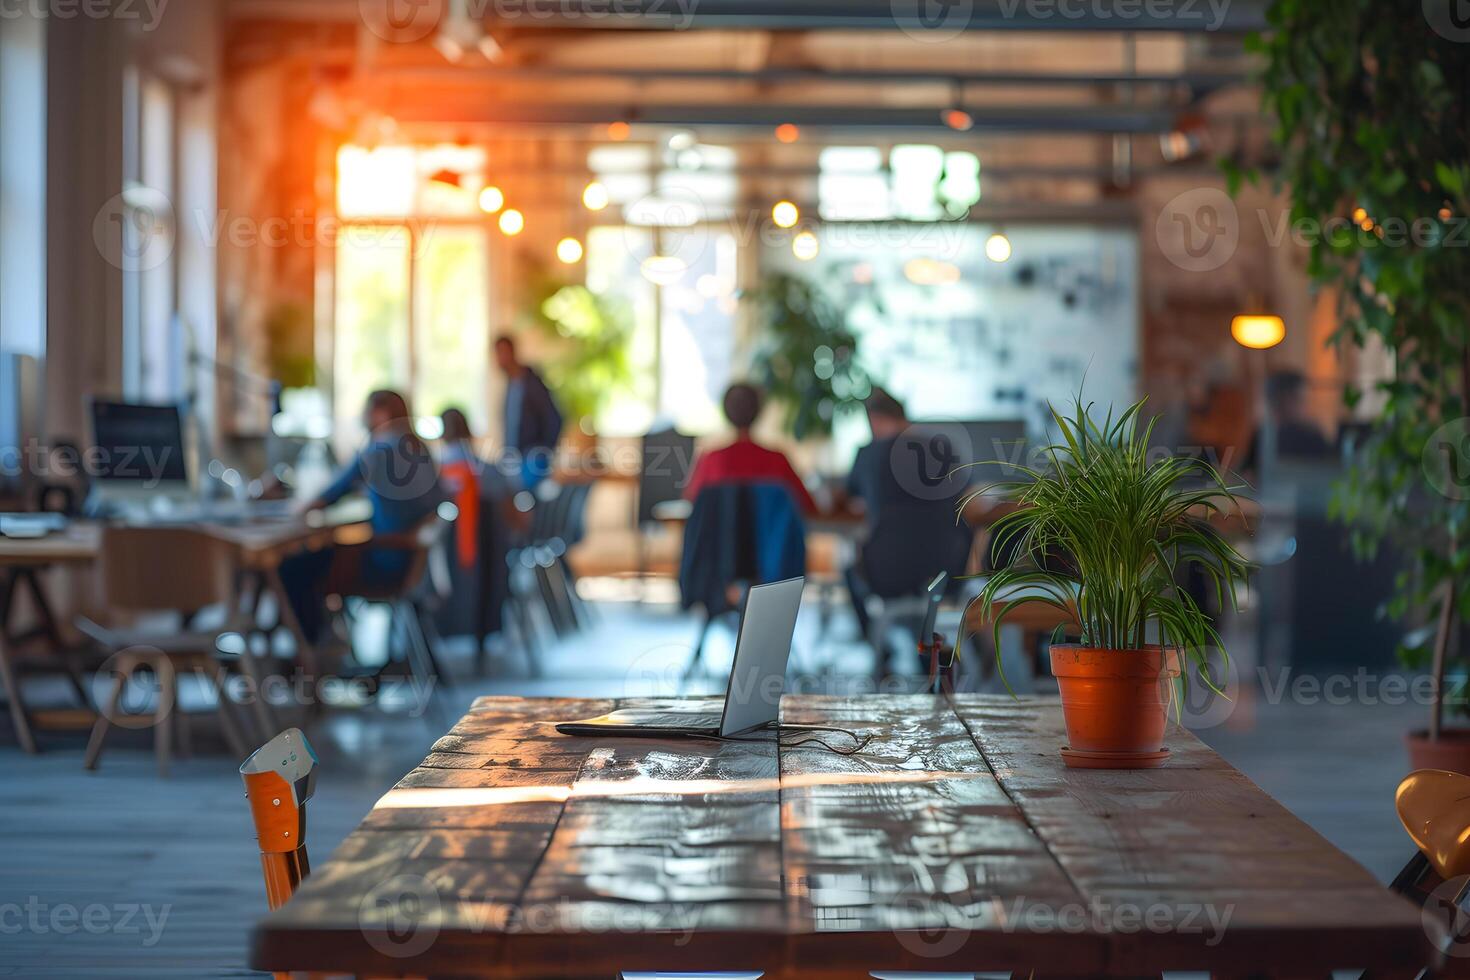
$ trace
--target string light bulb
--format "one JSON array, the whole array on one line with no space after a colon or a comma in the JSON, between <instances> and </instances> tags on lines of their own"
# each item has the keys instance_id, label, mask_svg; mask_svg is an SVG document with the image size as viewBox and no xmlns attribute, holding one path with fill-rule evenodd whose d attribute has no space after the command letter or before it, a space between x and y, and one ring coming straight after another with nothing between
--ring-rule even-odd
<instances>
[{"instance_id":1,"label":"string light bulb","mask_svg":"<svg viewBox=\"0 0 1470 980\"><path fill-rule=\"evenodd\" d=\"M515 209L505 209L500 214L498 224L502 233L508 236L518 235L524 229L525 223L523 214Z\"/></svg>"},{"instance_id":2,"label":"string light bulb","mask_svg":"<svg viewBox=\"0 0 1470 980\"><path fill-rule=\"evenodd\" d=\"M810 261L818 256L820 249L820 244L816 235L810 231L803 231L794 236L792 243L792 250L794 257L800 261Z\"/></svg>"},{"instance_id":3,"label":"string light bulb","mask_svg":"<svg viewBox=\"0 0 1470 980\"><path fill-rule=\"evenodd\" d=\"M573 237L565 237L559 241L556 247L556 254L559 261L567 265L574 265L582 259L584 252L583 247L579 240Z\"/></svg>"},{"instance_id":4,"label":"string light bulb","mask_svg":"<svg viewBox=\"0 0 1470 980\"><path fill-rule=\"evenodd\" d=\"M586 185L582 197L582 202L587 209L593 211L600 211L606 208L610 202L610 198L605 186L598 181L594 180Z\"/></svg>"},{"instance_id":5,"label":"string light bulb","mask_svg":"<svg viewBox=\"0 0 1470 980\"><path fill-rule=\"evenodd\" d=\"M478 199L478 203L481 210L487 214L492 214L501 210L506 202L503 192L496 186L487 186L481 190Z\"/></svg>"},{"instance_id":6,"label":"string light bulb","mask_svg":"<svg viewBox=\"0 0 1470 980\"><path fill-rule=\"evenodd\" d=\"M790 228L795 226L800 219L799 207L789 200L781 200L774 205L771 212L773 221L779 228Z\"/></svg>"}]
</instances>

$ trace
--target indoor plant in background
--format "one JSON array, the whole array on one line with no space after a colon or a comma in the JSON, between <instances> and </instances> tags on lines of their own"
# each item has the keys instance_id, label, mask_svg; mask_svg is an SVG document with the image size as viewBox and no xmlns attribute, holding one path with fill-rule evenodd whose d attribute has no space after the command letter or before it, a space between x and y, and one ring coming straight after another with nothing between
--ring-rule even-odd
<instances>
[{"instance_id":1,"label":"indoor plant in background","mask_svg":"<svg viewBox=\"0 0 1470 980\"><path fill-rule=\"evenodd\" d=\"M764 388L769 398L783 407L785 430L797 440L830 436L834 419L840 412L856 410L871 391L871 382L858 361L857 336L848 328L844 312L818 286L797 276L781 273L766 276L762 285L741 297L750 303L757 331L752 360L752 379Z\"/></svg>"},{"instance_id":2,"label":"indoor plant in background","mask_svg":"<svg viewBox=\"0 0 1470 980\"><path fill-rule=\"evenodd\" d=\"M624 304L614 298L603 296L581 285L547 286L533 320L549 340L548 353L542 365L546 381L564 415L586 436L593 436L596 416L612 397L629 390L633 376L629 351L633 332L632 317Z\"/></svg>"},{"instance_id":3,"label":"indoor plant in background","mask_svg":"<svg viewBox=\"0 0 1470 980\"><path fill-rule=\"evenodd\" d=\"M1470 607L1470 426L1470 294L1470 125L1470 33L1454 20L1451 0L1401 6L1373 0L1275 0L1268 11L1269 32L1251 41L1265 62L1260 80L1265 106L1276 118L1277 179L1290 196L1293 227L1313 229L1309 270L1317 285L1336 291L1340 318L1335 340L1343 348L1381 347L1393 367L1368 393L1350 384L1344 393L1350 408L1367 395L1375 405L1374 422L1334 500L1335 514L1352 528L1353 546L1366 558L1387 542L1403 561L1395 593L1382 612L1411 626L1399 652L1409 668L1428 669L1435 682L1428 729L1408 735L1413 766L1470 771L1470 730L1442 726L1447 701L1466 708L1445 686L1446 674L1464 673L1451 666ZM1233 181L1255 174L1226 166Z\"/></svg>"},{"instance_id":4,"label":"indoor plant in background","mask_svg":"<svg viewBox=\"0 0 1470 980\"><path fill-rule=\"evenodd\" d=\"M1143 401L1099 422L1079 397L1070 417L1051 411L1060 439L1043 450L1044 464L1019 468L1018 478L981 488L976 493L999 492L1019 505L992 525L992 553L998 556L1015 547L1010 563L991 574L976 599L983 620L993 623L998 665L1000 661L1000 627L1009 611L1033 602L1061 610L1080 633L1079 643L1059 643L1065 624L1051 644L1052 673L1058 678L1069 745L1061 751L1068 766L1095 768L1147 768L1161 765L1168 755L1162 744L1171 700L1176 705L1185 662L1193 662L1202 681L1218 692L1208 661L1211 649L1224 650L1208 615L1178 583L1186 566L1198 566L1223 604L1235 605L1237 586L1243 584L1250 566L1208 518L1236 505L1235 491L1207 461L1197 458L1149 455L1152 424L1140 425Z\"/></svg>"}]
</instances>

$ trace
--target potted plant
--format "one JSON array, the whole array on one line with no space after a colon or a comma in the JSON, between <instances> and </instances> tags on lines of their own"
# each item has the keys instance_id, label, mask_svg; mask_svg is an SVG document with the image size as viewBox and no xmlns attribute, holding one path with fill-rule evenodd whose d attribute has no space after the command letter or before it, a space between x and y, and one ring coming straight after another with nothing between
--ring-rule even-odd
<instances>
[{"instance_id":1,"label":"potted plant","mask_svg":"<svg viewBox=\"0 0 1470 980\"><path fill-rule=\"evenodd\" d=\"M1470 295L1463 286L1470 278L1470 126L1470 68L1464 28L1453 20L1453 3L1427 4L1406 22L1402 9L1372 0L1276 0L1268 10L1269 32L1252 40L1264 63L1260 81L1265 107L1276 119L1277 183L1289 193L1294 226L1312 230L1309 274L1338 300L1337 345L1347 350L1366 349L1389 368L1374 381L1345 387L1346 404L1374 422L1334 500L1334 515L1351 527L1353 548L1366 558L1388 543L1402 564L1395 591L1380 612L1409 626L1399 651L1407 667L1429 671L1435 689L1426 729L1408 734L1412 765L1470 772L1470 729L1445 724L1446 707L1466 710L1445 678L1465 671L1458 659L1462 623L1470 613L1470 422ZM1258 175L1235 164L1226 168L1234 182Z\"/></svg>"},{"instance_id":2,"label":"potted plant","mask_svg":"<svg viewBox=\"0 0 1470 980\"><path fill-rule=\"evenodd\" d=\"M1209 519L1237 505L1235 489L1204 459L1149 454L1152 425L1140 426L1143 401L1098 422L1079 397L1070 417L1051 411L1061 440L1042 449L1043 464L1016 467L1018 478L979 489L973 496L998 490L1018 505L992 526L993 555L1013 550L1010 563L991 574L976 599L983 620L993 624L998 665L1000 661L999 630L1009 612L1036 602L1059 609L1080 634L1078 643L1060 643L1065 624L1055 633L1050 651L1052 671L1058 679L1069 745L1061 751L1068 766L1092 768L1152 768L1168 759L1163 743L1169 707L1187 662L1193 662L1202 680L1218 693L1207 664L1210 648L1223 648L1209 616L1178 583L1186 567L1197 566L1223 603L1233 604L1250 566Z\"/></svg>"}]
</instances>

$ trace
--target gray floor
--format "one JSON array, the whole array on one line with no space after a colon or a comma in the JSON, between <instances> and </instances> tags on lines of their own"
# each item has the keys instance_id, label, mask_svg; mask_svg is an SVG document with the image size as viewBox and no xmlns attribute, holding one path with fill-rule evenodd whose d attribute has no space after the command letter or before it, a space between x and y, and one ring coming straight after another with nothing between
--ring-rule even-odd
<instances>
[{"instance_id":1,"label":"gray floor","mask_svg":"<svg viewBox=\"0 0 1470 980\"><path fill-rule=\"evenodd\" d=\"M234 762L202 731L194 755L176 763L170 779L158 779L145 733L125 733L110 745L98 773L82 771L80 737L45 736L42 756L21 754L7 724L0 727L0 913L0 976L47 977L244 975L245 937L264 905L254 840ZM1423 713L1416 707L1275 700L1246 691L1197 732L1268 792L1383 879L1404 861L1408 846L1392 810L1393 787L1407 769L1401 736ZM695 629L694 621L662 603L635 604L615 584L602 591L596 628L544 651L541 680L527 679L524 658L507 654L492 658L492 678L470 679L468 651L461 648L449 658L459 681L447 700L449 714L458 714L475 695L491 693L578 696L640 694L677 689ZM390 785L424 756L444 722L373 709L332 714L310 732L322 758L317 794L309 809L308 841L320 864ZM793 665L808 689L861 691L871 658L851 638L855 626L840 614L822 638L815 608L803 608ZM711 689L734 644L729 630L716 630L710 645L710 675L692 689Z\"/></svg>"}]
</instances>

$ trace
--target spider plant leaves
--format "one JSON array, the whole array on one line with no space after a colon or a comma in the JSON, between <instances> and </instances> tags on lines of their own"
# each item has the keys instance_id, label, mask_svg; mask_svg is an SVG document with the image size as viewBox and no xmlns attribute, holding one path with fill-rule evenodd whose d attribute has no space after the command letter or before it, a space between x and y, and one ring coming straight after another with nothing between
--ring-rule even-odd
<instances>
[{"instance_id":1,"label":"spider plant leaves","mask_svg":"<svg viewBox=\"0 0 1470 980\"><path fill-rule=\"evenodd\" d=\"M982 621L991 624L1001 676L999 629L1008 614L1028 604L1042 604L1060 611L1079 632L1082 644L1110 649L1139 649L1155 636L1161 644L1178 649L1212 690L1222 693L1210 669L1209 651L1224 648L1208 614L1180 584L1185 572L1197 570L1221 607L1237 608L1239 590L1252 567L1212 521L1239 509L1238 490L1208 460L1153 454L1148 446L1158 418L1143 421L1144 399L1115 415L1110 409L1100 420L1079 394L1069 415L1050 407L1059 437L1042 449L1045 469L1015 467L1022 477L990 484L966 496L964 502L993 493L1018 503L1017 509L997 519L991 527L991 557L1012 553L1011 563L991 574L974 601Z\"/></svg>"}]
</instances>

